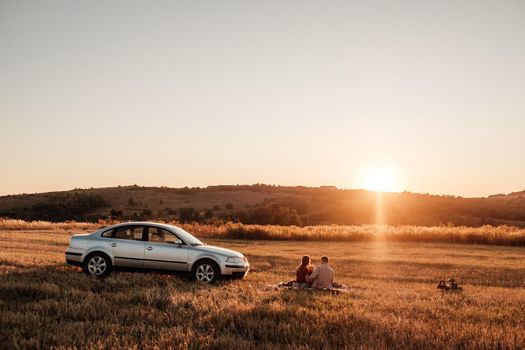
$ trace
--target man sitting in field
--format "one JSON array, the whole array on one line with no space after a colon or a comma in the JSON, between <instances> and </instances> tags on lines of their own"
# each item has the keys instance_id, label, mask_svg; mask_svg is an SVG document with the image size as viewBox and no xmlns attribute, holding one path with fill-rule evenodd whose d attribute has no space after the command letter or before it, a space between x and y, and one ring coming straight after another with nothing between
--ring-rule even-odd
<instances>
[{"instance_id":1,"label":"man sitting in field","mask_svg":"<svg viewBox=\"0 0 525 350\"><path fill-rule=\"evenodd\" d=\"M310 257L308 256L303 256L301 264L297 267L296 276L296 281L299 285L300 288L306 288L310 286L310 285L307 280L307 276L309 276L312 272L314 270L314 266L310 264Z\"/></svg>"},{"instance_id":2,"label":"man sitting in field","mask_svg":"<svg viewBox=\"0 0 525 350\"><path fill-rule=\"evenodd\" d=\"M307 275L306 278L307 281L312 283L312 288L319 289L332 288L333 286L334 270L330 266L328 262L328 256L323 256L321 260L321 264L315 268L311 275Z\"/></svg>"}]
</instances>

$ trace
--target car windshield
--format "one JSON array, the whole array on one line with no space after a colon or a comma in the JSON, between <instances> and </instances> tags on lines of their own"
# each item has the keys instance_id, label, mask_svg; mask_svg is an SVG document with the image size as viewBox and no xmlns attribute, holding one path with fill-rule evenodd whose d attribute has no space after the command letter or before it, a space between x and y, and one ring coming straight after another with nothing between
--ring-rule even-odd
<instances>
[{"instance_id":1,"label":"car windshield","mask_svg":"<svg viewBox=\"0 0 525 350\"><path fill-rule=\"evenodd\" d=\"M187 232L181 228L173 226L171 226L173 230L183 241L189 245L204 245L204 243L199 240L191 234Z\"/></svg>"}]
</instances>

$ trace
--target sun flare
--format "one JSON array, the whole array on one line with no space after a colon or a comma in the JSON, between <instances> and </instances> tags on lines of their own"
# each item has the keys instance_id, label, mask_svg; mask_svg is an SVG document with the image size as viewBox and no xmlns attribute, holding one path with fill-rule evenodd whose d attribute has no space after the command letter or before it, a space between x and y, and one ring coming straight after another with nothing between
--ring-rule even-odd
<instances>
[{"instance_id":1,"label":"sun flare","mask_svg":"<svg viewBox=\"0 0 525 350\"><path fill-rule=\"evenodd\" d=\"M383 192L395 192L400 191L400 186L399 181L397 177L393 171L384 167L375 167L367 170L364 174L361 182L364 189L372 191Z\"/></svg>"}]
</instances>

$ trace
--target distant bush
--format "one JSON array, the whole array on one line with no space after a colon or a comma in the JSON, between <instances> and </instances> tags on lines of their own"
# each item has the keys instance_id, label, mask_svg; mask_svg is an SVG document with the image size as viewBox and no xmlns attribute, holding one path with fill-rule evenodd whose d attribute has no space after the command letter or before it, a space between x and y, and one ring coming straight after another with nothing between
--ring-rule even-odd
<instances>
[{"instance_id":1,"label":"distant bush","mask_svg":"<svg viewBox=\"0 0 525 350\"><path fill-rule=\"evenodd\" d=\"M267 203L269 204L257 207L251 210L244 210L236 212L234 215L240 222L247 224L274 225L292 225L301 226L302 221L296 209L287 206L280 203Z\"/></svg>"},{"instance_id":2,"label":"distant bush","mask_svg":"<svg viewBox=\"0 0 525 350\"><path fill-rule=\"evenodd\" d=\"M177 210L167 207L164 209L167 214L170 215L175 215L177 214Z\"/></svg>"},{"instance_id":3,"label":"distant bush","mask_svg":"<svg viewBox=\"0 0 525 350\"><path fill-rule=\"evenodd\" d=\"M179 208L179 219L183 222L199 221L200 216L198 211L197 211L193 208L185 207L187 208Z\"/></svg>"},{"instance_id":4,"label":"distant bush","mask_svg":"<svg viewBox=\"0 0 525 350\"><path fill-rule=\"evenodd\" d=\"M122 218L123 214L123 212L122 210L112 209L110 212L110 214L113 219L117 219Z\"/></svg>"},{"instance_id":5,"label":"distant bush","mask_svg":"<svg viewBox=\"0 0 525 350\"><path fill-rule=\"evenodd\" d=\"M34 204L31 208L30 218L36 220L62 221L69 220L73 220L82 221L89 217L85 214L100 208L107 207L108 203L99 195L80 193L77 192L73 194L59 195L52 196L45 201Z\"/></svg>"},{"instance_id":6,"label":"distant bush","mask_svg":"<svg viewBox=\"0 0 525 350\"><path fill-rule=\"evenodd\" d=\"M195 188L183 187L185 188L180 188L176 189L176 192L180 194L195 194L200 192L201 190L201 189L197 187Z\"/></svg>"}]
</instances>

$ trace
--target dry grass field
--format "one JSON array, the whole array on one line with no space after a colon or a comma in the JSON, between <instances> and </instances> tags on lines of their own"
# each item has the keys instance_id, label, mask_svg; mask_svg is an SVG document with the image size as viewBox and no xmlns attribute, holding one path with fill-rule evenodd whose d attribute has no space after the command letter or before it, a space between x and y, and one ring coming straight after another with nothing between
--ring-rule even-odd
<instances>
[{"instance_id":1,"label":"dry grass field","mask_svg":"<svg viewBox=\"0 0 525 350\"><path fill-rule=\"evenodd\" d=\"M312 241L335 241L339 242L376 241L379 237L382 241L397 242L425 242L500 245L525 247L525 228L504 225L496 226L487 225L480 227L452 226L422 226L404 225L400 226L378 225L321 225L300 227L296 226L262 225L248 225L230 222L213 224L195 223L180 223L176 221L163 221L167 223L182 227L200 238L215 239L273 240ZM0 218L0 230L90 230L94 231L101 227L108 226L118 222L109 220L101 220L97 223L83 223L71 222L53 223L45 221L28 221Z\"/></svg>"},{"instance_id":2,"label":"dry grass field","mask_svg":"<svg viewBox=\"0 0 525 350\"><path fill-rule=\"evenodd\" d=\"M429 227L408 225L399 226L377 225L321 225L300 227L294 226L262 225L246 225L238 223L229 223L214 225L195 223L193 224L181 224L188 232L193 232L201 237L226 239L267 240L334 241L340 242L375 241L379 238L384 241L395 242L423 242L446 243L479 244L515 246L525 247L525 229L506 225L496 226L487 225L480 227L452 226L433 226Z\"/></svg>"},{"instance_id":3,"label":"dry grass field","mask_svg":"<svg viewBox=\"0 0 525 350\"><path fill-rule=\"evenodd\" d=\"M239 281L225 281L212 285L202 285L176 276L147 273L118 272L103 280L86 277L79 269L64 265L64 251L72 233L94 230L97 225L60 224L45 226L8 225L5 221L0 230L0 347L7 349L84 348L176 348L187 349L269 348L448 349L525 349L525 248L467 244L397 242L381 239L341 242L331 241L236 240L225 238L207 238L205 242L231 248L243 252L252 264L252 270L246 279ZM267 291L265 285L293 279L294 270L303 254L310 254L317 265L321 255L328 255L336 272L336 280L349 286L347 294L337 295L299 291ZM463 291L447 292L435 289L439 279L455 276L463 287Z\"/></svg>"}]
</instances>

